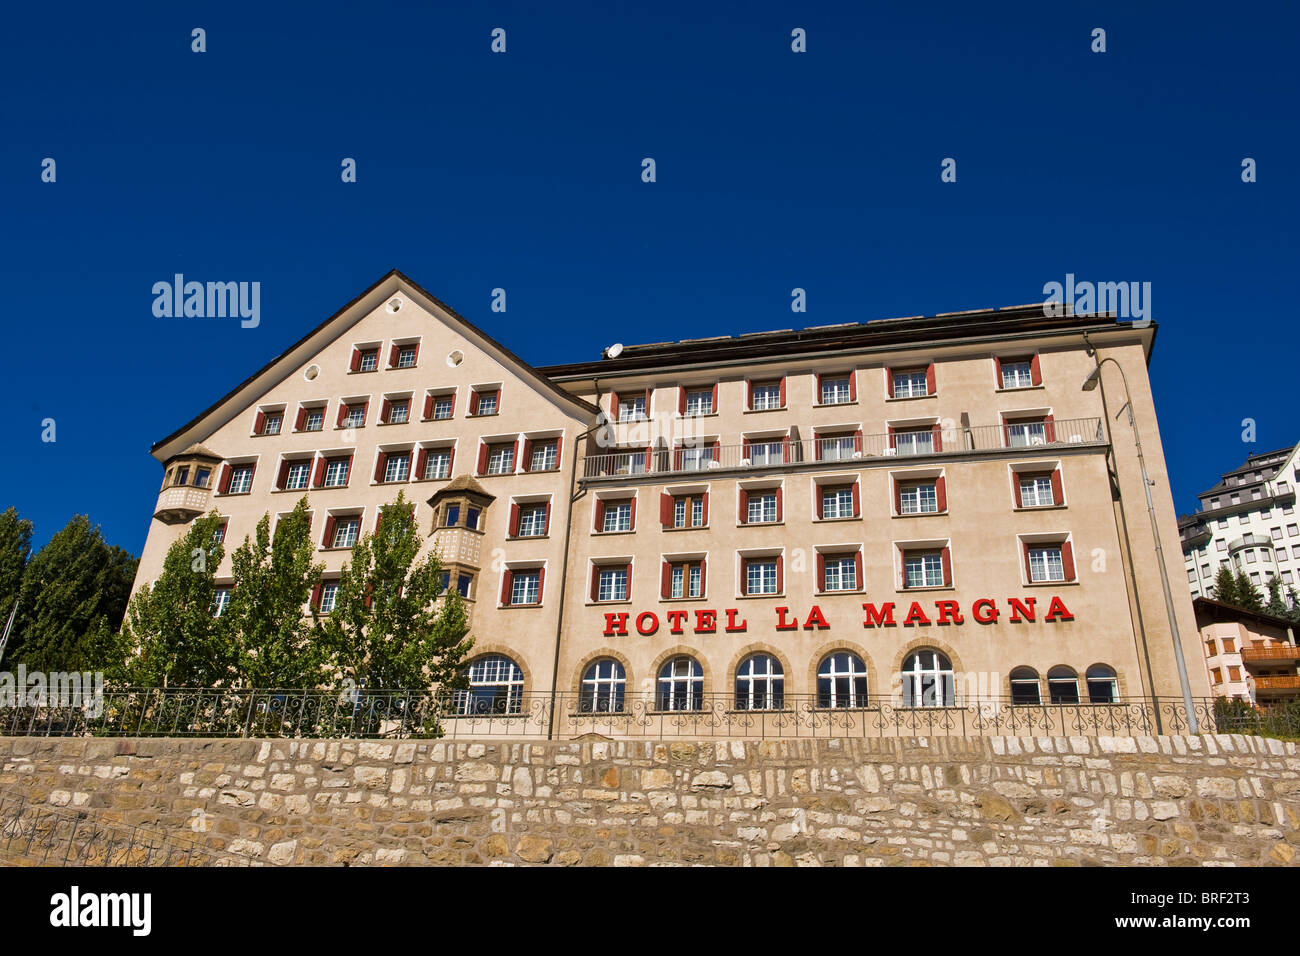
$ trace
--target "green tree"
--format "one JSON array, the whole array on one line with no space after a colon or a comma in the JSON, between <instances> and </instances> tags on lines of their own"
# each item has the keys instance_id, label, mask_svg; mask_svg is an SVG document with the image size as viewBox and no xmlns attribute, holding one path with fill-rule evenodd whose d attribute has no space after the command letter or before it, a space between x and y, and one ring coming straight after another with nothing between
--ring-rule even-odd
<instances>
[{"instance_id":1,"label":"green tree","mask_svg":"<svg viewBox=\"0 0 1300 956\"><path fill-rule=\"evenodd\" d=\"M215 597L215 572L225 554L223 546L212 539L224 520L215 511L195 520L185 535L168 549L160 576L151 587L142 587L130 601L122 631L127 653L121 677L138 686L218 686L228 684L234 672L235 656L225 638L225 630L213 613Z\"/></svg>"},{"instance_id":2,"label":"green tree","mask_svg":"<svg viewBox=\"0 0 1300 956\"><path fill-rule=\"evenodd\" d=\"M363 536L353 547L351 562L342 568L335 608L327 616L312 612L319 641L333 652L341 677L351 679L367 689L421 689L436 686L443 690L466 686L463 669L472 641L467 639L467 613L459 594L450 591L439 605L434 603L441 591L441 565L435 553L416 561L421 544L412 509L402 493L394 504L382 508L375 534Z\"/></svg>"},{"instance_id":3,"label":"green tree","mask_svg":"<svg viewBox=\"0 0 1300 956\"><path fill-rule=\"evenodd\" d=\"M112 664L121 654L115 635L128 601L138 561L123 549L105 544L99 526L92 526L87 516L77 515L29 560L23 574L19 610L6 659L45 671L100 670Z\"/></svg>"},{"instance_id":4,"label":"green tree","mask_svg":"<svg viewBox=\"0 0 1300 956\"><path fill-rule=\"evenodd\" d=\"M1224 604L1236 606L1238 602L1236 579L1229 565L1221 564L1215 578L1214 591L1214 599Z\"/></svg>"},{"instance_id":5,"label":"green tree","mask_svg":"<svg viewBox=\"0 0 1300 956\"><path fill-rule=\"evenodd\" d=\"M1281 580L1275 575L1270 575L1267 590L1268 599L1265 608L1267 613L1276 617L1286 618L1290 609L1282 595Z\"/></svg>"},{"instance_id":6,"label":"green tree","mask_svg":"<svg viewBox=\"0 0 1300 956\"><path fill-rule=\"evenodd\" d=\"M290 514L280 519L272 536L269 513L259 521L254 535L232 553L233 588L229 607L220 620L229 642L238 655L237 666L240 683L253 688L310 688L320 684L326 656L320 643L312 639L311 623L304 615L304 609L324 567L312 563L315 549L310 533L311 521L307 499L303 496Z\"/></svg>"},{"instance_id":7,"label":"green tree","mask_svg":"<svg viewBox=\"0 0 1300 956\"><path fill-rule=\"evenodd\" d=\"M0 514L0 635L19 594L24 571L30 558L33 527L32 522L20 518L15 508L11 507Z\"/></svg>"},{"instance_id":8,"label":"green tree","mask_svg":"<svg viewBox=\"0 0 1300 956\"><path fill-rule=\"evenodd\" d=\"M1237 606L1247 610L1259 613L1264 611L1264 601L1259 589L1252 582L1245 572L1239 571L1236 576L1236 588Z\"/></svg>"},{"instance_id":9,"label":"green tree","mask_svg":"<svg viewBox=\"0 0 1300 956\"><path fill-rule=\"evenodd\" d=\"M1284 616L1293 623L1300 624L1300 597L1292 586L1288 586L1286 593L1286 602L1289 608Z\"/></svg>"}]
</instances>

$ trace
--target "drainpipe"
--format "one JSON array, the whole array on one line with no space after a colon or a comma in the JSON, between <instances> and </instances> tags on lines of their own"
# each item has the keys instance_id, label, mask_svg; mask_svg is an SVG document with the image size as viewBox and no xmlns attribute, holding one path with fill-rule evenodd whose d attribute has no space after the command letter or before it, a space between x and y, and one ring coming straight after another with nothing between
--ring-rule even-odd
<instances>
[{"instance_id":1,"label":"drainpipe","mask_svg":"<svg viewBox=\"0 0 1300 956\"><path fill-rule=\"evenodd\" d=\"M576 467L579 443L603 426L598 424L575 436L571 450L569 504L565 518L566 522L564 547L556 631L547 733L547 740L554 740L554 734L558 687L558 671L563 629L565 604L569 572L568 562L573 524L572 517L572 507L586 492L576 493ZM597 378L593 378L593 386L596 396L596 404L599 411L601 396Z\"/></svg>"}]
</instances>

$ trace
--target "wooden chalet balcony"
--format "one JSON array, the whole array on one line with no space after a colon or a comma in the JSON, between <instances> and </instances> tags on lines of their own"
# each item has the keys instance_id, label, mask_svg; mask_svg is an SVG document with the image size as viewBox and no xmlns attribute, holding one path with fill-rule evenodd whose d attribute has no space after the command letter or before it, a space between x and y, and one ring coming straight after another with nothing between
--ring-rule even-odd
<instances>
[{"instance_id":1,"label":"wooden chalet balcony","mask_svg":"<svg viewBox=\"0 0 1300 956\"><path fill-rule=\"evenodd\" d=\"M1022 454L1043 449L1105 444L1107 439L1099 417L1049 421L1035 433L1016 432L1015 426L998 425L943 428L901 429L885 434L846 435L842 432L804 439L757 439L745 444L680 443L670 447L663 443L591 454L584 457L581 479L585 480L671 474L697 474L725 470L762 473L804 465L823 466L868 461L883 463L890 459L915 459L1005 451Z\"/></svg>"},{"instance_id":2,"label":"wooden chalet balcony","mask_svg":"<svg viewBox=\"0 0 1300 956\"><path fill-rule=\"evenodd\" d=\"M1258 695L1295 694L1300 692L1300 675L1288 675L1286 676L1279 676L1259 677L1255 678L1255 690Z\"/></svg>"},{"instance_id":3,"label":"wooden chalet balcony","mask_svg":"<svg viewBox=\"0 0 1300 956\"><path fill-rule=\"evenodd\" d=\"M1260 647L1248 646L1241 648L1241 654L1244 662L1248 664L1254 662L1273 662L1300 661L1300 647L1287 644L1273 644Z\"/></svg>"}]
</instances>

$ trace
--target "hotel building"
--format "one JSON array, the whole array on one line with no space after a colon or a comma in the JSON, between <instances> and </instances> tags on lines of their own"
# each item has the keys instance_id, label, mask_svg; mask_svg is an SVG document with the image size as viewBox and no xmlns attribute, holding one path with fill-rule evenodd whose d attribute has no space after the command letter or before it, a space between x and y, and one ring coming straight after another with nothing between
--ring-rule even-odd
<instances>
[{"instance_id":1,"label":"hotel building","mask_svg":"<svg viewBox=\"0 0 1300 956\"><path fill-rule=\"evenodd\" d=\"M264 513L282 514L306 493L327 578L315 598L328 613L335 578L358 535L373 530L379 508L405 490L429 543L470 605L474 651L464 708L519 714L548 699L553 713L663 713L958 707L978 701L1104 704L1132 696L1182 700L1170 620L1175 621L1196 699L1210 694L1191 599L1180 592L1167 613L1132 429L1110 418L1128 400L1142 432L1161 546L1176 556L1179 538L1147 373L1156 331L1103 316L1050 316L1038 305L605 349L600 360L535 369L397 271L391 273L152 450L165 473L135 587L158 576L166 551L195 517L214 509L225 517L228 546L244 539ZM1083 390L1102 360L1101 390ZM229 557L216 574L229 581Z\"/></svg>"}]
</instances>

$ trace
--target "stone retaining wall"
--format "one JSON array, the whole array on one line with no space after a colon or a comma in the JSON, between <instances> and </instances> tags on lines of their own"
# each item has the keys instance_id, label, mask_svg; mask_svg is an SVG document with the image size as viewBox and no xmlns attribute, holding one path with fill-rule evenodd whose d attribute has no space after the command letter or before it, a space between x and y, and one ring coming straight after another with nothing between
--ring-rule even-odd
<instances>
[{"instance_id":1,"label":"stone retaining wall","mask_svg":"<svg viewBox=\"0 0 1300 956\"><path fill-rule=\"evenodd\" d=\"M946 738L675 742L618 741L516 742L0 738L0 789L56 806L84 809L97 820L145 826L272 864L825 865L1292 865L1300 842L1300 754L1294 744L1254 737L1221 735L1196 737Z\"/></svg>"}]
</instances>

